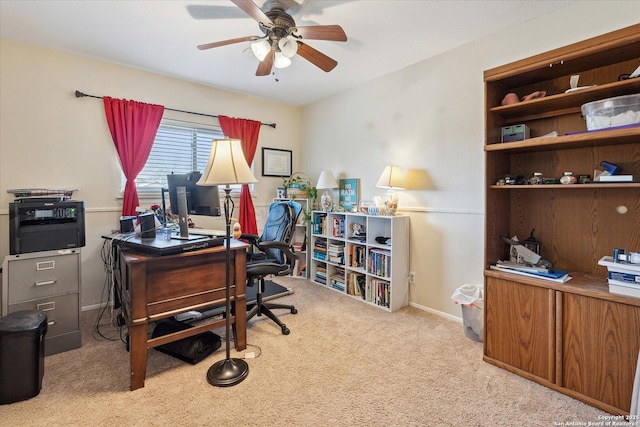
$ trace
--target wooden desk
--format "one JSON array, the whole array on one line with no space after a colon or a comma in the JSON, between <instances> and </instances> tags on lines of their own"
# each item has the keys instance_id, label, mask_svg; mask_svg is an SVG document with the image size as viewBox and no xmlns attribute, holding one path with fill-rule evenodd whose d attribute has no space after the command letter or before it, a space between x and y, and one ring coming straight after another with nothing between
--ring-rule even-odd
<instances>
[{"instance_id":1,"label":"wooden desk","mask_svg":"<svg viewBox=\"0 0 640 427\"><path fill-rule=\"evenodd\" d=\"M130 389L134 390L143 387L146 373L148 349L191 336L225 325L225 319L220 319L182 331L155 338L148 337L148 323L170 317L180 313L225 303L226 254L225 245L172 255L154 256L134 252L128 249L116 250L115 259L114 278L116 294L120 300L124 317L129 330L129 340L131 375ZM230 273L232 312L231 318L236 349L240 351L246 349L246 244L232 239L231 248L231 264Z\"/></svg>"}]
</instances>

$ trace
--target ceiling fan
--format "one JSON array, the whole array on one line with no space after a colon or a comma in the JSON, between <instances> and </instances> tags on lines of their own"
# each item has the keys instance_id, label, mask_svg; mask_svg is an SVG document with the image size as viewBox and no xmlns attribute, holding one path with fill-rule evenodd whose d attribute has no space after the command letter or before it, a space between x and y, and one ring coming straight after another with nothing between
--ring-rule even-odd
<instances>
[{"instance_id":1,"label":"ceiling fan","mask_svg":"<svg viewBox=\"0 0 640 427\"><path fill-rule=\"evenodd\" d=\"M230 0L238 7L248 15L257 21L264 36L248 36L199 45L197 49L204 50L241 42L252 41L252 51L260 61L255 76L265 76L270 74L273 67L284 68L291 63L290 58L297 54L310 62L324 71L329 72L337 66L337 61L306 44L301 40L321 40L345 42L348 38L342 28L338 25L297 26L292 16L287 13L287 6L284 1L275 0L268 2L269 8L266 12L261 9L251 0Z\"/></svg>"}]
</instances>

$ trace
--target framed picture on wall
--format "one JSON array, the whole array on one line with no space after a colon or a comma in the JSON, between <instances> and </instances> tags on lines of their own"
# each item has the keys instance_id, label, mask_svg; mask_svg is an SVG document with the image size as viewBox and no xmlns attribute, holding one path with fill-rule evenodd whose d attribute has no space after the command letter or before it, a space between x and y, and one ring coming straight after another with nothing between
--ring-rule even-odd
<instances>
[{"instance_id":1,"label":"framed picture on wall","mask_svg":"<svg viewBox=\"0 0 640 427\"><path fill-rule=\"evenodd\" d=\"M292 150L287 150L262 147L262 176L285 177L291 176L292 172Z\"/></svg>"},{"instance_id":2,"label":"framed picture on wall","mask_svg":"<svg viewBox=\"0 0 640 427\"><path fill-rule=\"evenodd\" d=\"M339 179L339 204L346 212L357 211L359 202L359 179Z\"/></svg>"}]
</instances>

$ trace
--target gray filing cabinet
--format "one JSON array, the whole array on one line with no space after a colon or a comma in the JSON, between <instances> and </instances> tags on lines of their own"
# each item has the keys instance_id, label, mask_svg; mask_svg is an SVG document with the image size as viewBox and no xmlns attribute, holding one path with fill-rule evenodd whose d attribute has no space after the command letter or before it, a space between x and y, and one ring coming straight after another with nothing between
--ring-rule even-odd
<instances>
[{"instance_id":1,"label":"gray filing cabinet","mask_svg":"<svg viewBox=\"0 0 640 427\"><path fill-rule=\"evenodd\" d=\"M50 355L81 347L80 316L80 248L75 249L54 250L6 256L3 263L2 274L2 291L1 308L2 316L22 310L41 310L47 317L48 328L45 337L45 355Z\"/></svg>"}]
</instances>

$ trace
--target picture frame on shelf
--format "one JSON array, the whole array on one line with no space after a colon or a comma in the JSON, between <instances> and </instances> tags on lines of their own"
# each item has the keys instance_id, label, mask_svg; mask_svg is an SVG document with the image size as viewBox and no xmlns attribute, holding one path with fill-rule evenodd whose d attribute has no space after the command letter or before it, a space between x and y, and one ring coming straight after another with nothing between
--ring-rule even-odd
<instances>
[{"instance_id":1,"label":"picture frame on shelf","mask_svg":"<svg viewBox=\"0 0 640 427\"><path fill-rule=\"evenodd\" d=\"M262 147L262 176L283 177L289 177L292 173L292 151L288 150Z\"/></svg>"},{"instance_id":2,"label":"picture frame on shelf","mask_svg":"<svg viewBox=\"0 0 640 427\"><path fill-rule=\"evenodd\" d=\"M344 211L349 212L357 211L359 204L359 194L360 196L359 188L360 180L356 178L350 179L339 179L339 205Z\"/></svg>"}]
</instances>

